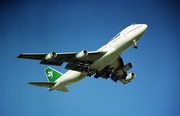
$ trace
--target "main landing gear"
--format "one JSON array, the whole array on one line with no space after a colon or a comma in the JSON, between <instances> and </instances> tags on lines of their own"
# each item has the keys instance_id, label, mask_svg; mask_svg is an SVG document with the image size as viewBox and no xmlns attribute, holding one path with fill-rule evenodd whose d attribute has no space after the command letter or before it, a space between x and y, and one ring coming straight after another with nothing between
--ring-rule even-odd
<instances>
[{"instance_id":1,"label":"main landing gear","mask_svg":"<svg viewBox=\"0 0 180 116\"><path fill-rule=\"evenodd\" d=\"M137 49L138 48L137 43L137 41L135 40L133 40L134 46L133 44L133 48Z\"/></svg>"},{"instance_id":2,"label":"main landing gear","mask_svg":"<svg viewBox=\"0 0 180 116\"><path fill-rule=\"evenodd\" d=\"M91 75L92 75L97 71L93 70L91 70L88 66L87 69L84 71L87 72L87 76L91 77Z\"/></svg>"}]
</instances>

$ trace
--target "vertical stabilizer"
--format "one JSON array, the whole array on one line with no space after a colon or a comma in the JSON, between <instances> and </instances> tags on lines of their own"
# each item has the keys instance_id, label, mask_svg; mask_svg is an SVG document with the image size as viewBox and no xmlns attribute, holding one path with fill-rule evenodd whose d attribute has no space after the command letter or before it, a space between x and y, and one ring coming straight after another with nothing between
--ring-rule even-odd
<instances>
[{"instance_id":1,"label":"vertical stabilizer","mask_svg":"<svg viewBox=\"0 0 180 116\"><path fill-rule=\"evenodd\" d=\"M45 73L47 77L49 82L54 82L63 75L63 74L50 67L49 67L45 69Z\"/></svg>"}]
</instances>

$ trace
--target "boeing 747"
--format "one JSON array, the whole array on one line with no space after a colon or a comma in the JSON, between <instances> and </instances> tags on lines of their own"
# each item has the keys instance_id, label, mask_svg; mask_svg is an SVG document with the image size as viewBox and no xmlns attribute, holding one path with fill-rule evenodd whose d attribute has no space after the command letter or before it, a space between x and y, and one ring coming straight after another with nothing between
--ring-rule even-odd
<instances>
[{"instance_id":1,"label":"boeing 747","mask_svg":"<svg viewBox=\"0 0 180 116\"><path fill-rule=\"evenodd\" d=\"M134 65L131 63L124 64L122 59L120 55L127 49L131 47L132 46L137 49L137 43L141 38L144 34L147 28L147 24L132 24L120 32L114 37L105 45L96 51L92 51L82 50L81 52L63 53L58 53L54 52L48 53L24 54L20 54L17 58L23 58L28 59L41 60L40 64L61 66L65 61L67 64L65 68L70 70L63 74L49 67L45 69L45 73L47 77L49 82L30 82L27 84L48 88L49 91L56 90L62 91L64 92L68 92L67 86L77 82L83 79L87 76L95 75L93 77L97 78L101 77L105 79L111 78L114 82L117 82L118 80L124 84L126 84L136 77L134 73L129 73L128 75L127 71L131 69Z\"/></svg>"}]
</instances>

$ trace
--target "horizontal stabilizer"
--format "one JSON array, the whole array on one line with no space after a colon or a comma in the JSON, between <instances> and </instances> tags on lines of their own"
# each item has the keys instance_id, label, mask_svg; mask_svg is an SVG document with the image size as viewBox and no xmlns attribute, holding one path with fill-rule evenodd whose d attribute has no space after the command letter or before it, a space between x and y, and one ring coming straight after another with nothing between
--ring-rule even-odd
<instances>
[{"instance_id":1,"label":"horizontal stabilizer","mask_svg":"<svg viewBox=\"0 0 180 116\"><path fill-rule=\"evenodd\" d=\"M58 90L64 92L68 92L69 90L68 91L67 87L63 87L56 90Z\"/></svg>"},{"instance_id":2,"label":"horizontal stabilizer","mask_svg":"<svg viewBox=\"0 0 180 116\"><path fill-rule=\"evenodd\" d=\"M29 84L42 87L49 88L53 86L54 86L55 82L29 82L26 84ZM67 87L63 87L56 89L56 90L64 92L68 92L69 90L68 91Z\"/></svg>"},{"instance_id":3,"label":"horizontal stabilizer","mask_svg":"<svg viewBox=\"0 0 180 116\"><path fill-rule=\"evenodd\" d=\"M49 88L53 86L54 86L55 82L29 82L26 84L29 84L42 87Z\"/></svg>"}]
</instances>

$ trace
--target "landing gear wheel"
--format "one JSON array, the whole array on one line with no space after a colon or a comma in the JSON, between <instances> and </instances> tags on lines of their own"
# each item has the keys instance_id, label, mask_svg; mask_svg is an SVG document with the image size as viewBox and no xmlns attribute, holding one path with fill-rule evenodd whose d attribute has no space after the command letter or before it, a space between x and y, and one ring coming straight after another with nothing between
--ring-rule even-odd
<instances>
[{"instance_id":1,"label":"landing gear wheel","mask_svg":"<svg viewBox=\"0 0 180 116\"><path fill-rule=\"evenodd\" d=\"M96 78L98 79L99 76L97 74L93 77Z\"/></svg>"},{"instance_id":2,"label":"landing gear wheel","mask_svg":"<svg viewBox=\"0 0 180 116\"><path fill-rule=\"evenodd\" d=\"M134 45L133 48L137 49L139 47L136 45Z\"/></svg>"},{"instance_id":3,"label":"landing gear wheel","mask_svg":"<svg viewBox=\"0 0 180 116\"><path fill-rule=\"evenodd\" d=\"M116 84L118 80L118 78L115 78L114 81Z\"/></svg>"},{"instance_id":4,"label":"landing gear wheel","mask_svg":"<svg viewBox=\"0 0 180 116\"><path fill-rule=\"evenodd\" d=\"M88 73L87 76L91 77L92 74Z\"/></svg>"},{"instance_id":5,"label":"landing gear wheel","mask_svg":"<svg viewBox=\"0 0 180 116\"><path fill-rule=\"evenodd\" d=\"M109 71L107 71L106 76L108 79L110 76L111 72Z\"/></svg>"},{"instance_id":6,"label":"landing gear wheel","mask_svg":"<svg viewBox=\"0 0 180 116\"><path fill-rule=\"evenodd\" d=\"M134 46L133 44L133 48L137 49L138 48L137 43L137 41L135 40L133 40Z\"/></svg>"}]
</instances>

